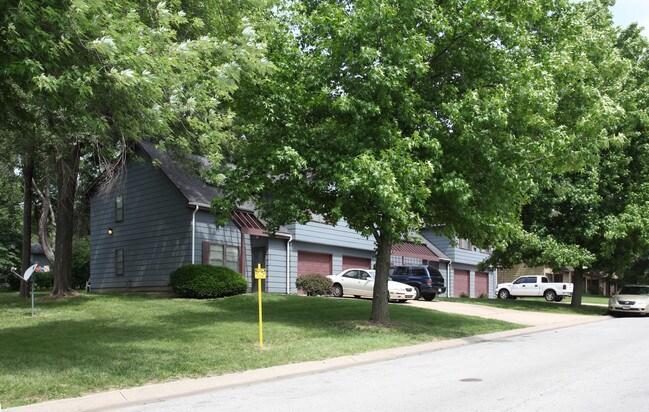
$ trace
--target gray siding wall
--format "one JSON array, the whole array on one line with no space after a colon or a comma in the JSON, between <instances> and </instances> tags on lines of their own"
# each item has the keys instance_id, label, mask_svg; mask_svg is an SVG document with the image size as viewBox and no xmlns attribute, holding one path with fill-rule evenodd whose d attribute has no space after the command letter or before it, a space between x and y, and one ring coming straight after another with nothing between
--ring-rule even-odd
<instances>
[{"instance_id":1,"label":"gray siding wall","mask_svg":"<svg viewBox=\"0 0 649 412\"><path fill-rule=\"evenodd\" d=\"M349 228L345 222L341 221L337 225L333 226L315 222L309 222L306 224L292 224L285 227L293 236L295 241L312 243L316 244L373 251L375 246L373 239L364 237L357 232Z\"/></svg>"},{"instance_id":2,"label":"gray siding wall","mask_svg":"<svg viewBox=\"0 0 649 412\"><path fill-rule=\"evenodd\" d=\"M266 258L267 280L266 291L273 293L287 293L286 282L286 240L269 238ZM292 283L291 289L295 289L294 280ZM289 285L291 285L291 281L289 278Z\"/></svg>"},{"instance_id":3,"label":"gray siding wall","mask_svg":"<svg viewBox=\"0 0 649 412\"><path fill-rule=\"evenodd\" d=\"M472 246L472 250L462 249L452 244L450 239L440 235L429 229L426 229L421 231L422 236L434 245L455 262L472 265L476 265L489 257L489 254L482 252L477 248Z\"/></svg>"},{"instance_id":4,"label":"gray siding wall","mask_svg":"<svg viewBox=\"0 0 649 412\"><path fill-rule=\"evenodd\" d=\"M168 276L171 271L181 265L191 263L191 225L192 211L184 206L184 200L162 174L148 163L129 161L127 166L128 171L123 184L117 184L107 193L97 193L90 200L91 211L90 260L91 283L93 290L104 290L130 288L151 289L167 288L168 284ZM118 192L122 194L124 202L124 219L120 222L115 222L115 197ZM116 276L115 263L115 250L122 247L124 251L124 276ZM113 229L113 236L107 233L109 228Z\"/></svg>"},{"instance_id":5,"label":"gray siding wall","mask_svg":"<svg viewBox=\"0 0 649 412\"><path fill-rule=\"evenodd\" d=\"M241 233L233 223L229 222L226 226L218 229L215 225L215 217L208 212L200 209L196 214L195 220L196 222L196 232L195 237L196 245L194 251L195 264L202 264L202 242L207 241L220 244L240 247L241 241ZM249 244L247 246L248 253L250 251ZM182 203L177 207L182 208ZM194 211L191 209L190 214ZM190 225L191 223L191 215L190 217Z\"/></svg>"},{"instance_id":6,"label":"gray siding wall","mask_svg":"<svg viewBox=\"0 0 649 412\"><path fill-rule=\"evenodd\" d=\"M429 229L421 230L421 235L434 245L450 258L453 262L451 268L449 279L447 281L447 296L452 296L455 288L454 275L454 269L467 270L470 272L469 287L470 293L470 297L476 297L475 290L475 279L476 265L489 257L489 254L482 252L473 246L471 250L461 249L452 243L450 239L440 235ZM489 273L489 297L494 299L495 295L494 290L497 282L497 271L493 271ZM447 277L446 273L442 272L445 277Z\"/></svg>"}]
</instances>

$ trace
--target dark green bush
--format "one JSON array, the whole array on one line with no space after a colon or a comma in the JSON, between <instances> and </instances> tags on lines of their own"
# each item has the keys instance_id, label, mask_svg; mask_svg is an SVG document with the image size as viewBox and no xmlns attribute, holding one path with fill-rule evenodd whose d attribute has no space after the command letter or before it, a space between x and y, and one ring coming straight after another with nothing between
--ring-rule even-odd
<instances>
[{"instance_id":1,"label":"dark green bush","mask_svg":"<svg viewBox=\"0 0 649 412\"><path fill-rule=\"evenodd\" d=\"M171 272L170 277L170 285L173 291L180 296L192 298L213 298L229 296L245 293L248 287L248 282L238 273L228 268L224 267L199 264L193 265L185 265Z\"/></svg>"},{"instance_id":2,"label":"dark green bush","mask_svg":"<svg viewBox=\"0 0 649 412\"><path fill-rule=\"evenodd\" d=\"M296 281L296 287L306 292L308 296L329 295L331 294L333 283L330 279L322 275L318 274L307 274L298 277Z\"/></svg>"}]
</instances>

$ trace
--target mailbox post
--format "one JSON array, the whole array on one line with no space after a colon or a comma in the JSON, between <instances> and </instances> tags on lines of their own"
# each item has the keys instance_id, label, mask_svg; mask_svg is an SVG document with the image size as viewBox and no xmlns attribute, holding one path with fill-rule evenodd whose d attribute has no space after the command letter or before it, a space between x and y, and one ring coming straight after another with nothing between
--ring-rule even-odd
<instances>
[{"instance_id":1,"label":"mailbox post","mask_svg":"<svg viewBox=\"0 0 649 412\"><path fill-rule=\"evenodd\" d=\"M28 268L22 276L16 272L16 268L12 267L10 271L16 276L22 280L28 282L30 278L35 271L39 271L40 267L36 263ZM34 283L32 280L31 285L31 316L34 317L35 310L34 305L35 307L34 299L35 301L34 294ZM45 266L41 271L49 272L49 267Z\"/></svg>"},{"instance_id":2,"label":"mailbox post","mask_svg":"<svg viewBox=\"0 0 649 412\"><path fill-rule=\"evenodd\" d=\"M255 268L254 273L258 283L258 300L259 322L259 334L260 348L263 348L263 334L262 301L261 280L266 278L266 270L263 268L261 268L261 264L258 264L257 268Z\"/></svg>"}]
</instances>

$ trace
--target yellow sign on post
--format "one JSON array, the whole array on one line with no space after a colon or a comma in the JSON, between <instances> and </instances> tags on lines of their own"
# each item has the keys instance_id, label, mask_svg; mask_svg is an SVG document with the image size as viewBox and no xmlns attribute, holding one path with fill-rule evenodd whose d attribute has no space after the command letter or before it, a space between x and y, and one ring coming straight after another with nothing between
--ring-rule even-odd
<instances>
[{"instance_id":1,"label":"yellow sign on post","mask_svg":"<svg viewBox=\"0 0 649 412\"><path fill-rule=\"evenodd\" d=\"M261 264L258 264L257 268L255 268L254 273L255 277L258 282L258 295L259 317L259 332L260 348L263 348L263 331L262 308L262 293L261 280L266 278L266 269L261 268Z\"/></svg>"}]
</instances>

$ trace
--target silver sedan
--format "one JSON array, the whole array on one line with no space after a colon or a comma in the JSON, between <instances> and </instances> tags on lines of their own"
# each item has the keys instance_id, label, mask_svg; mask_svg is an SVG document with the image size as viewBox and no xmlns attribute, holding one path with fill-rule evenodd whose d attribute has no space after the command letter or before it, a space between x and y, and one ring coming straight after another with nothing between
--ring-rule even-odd
<instances>
[{"instance_id":1,"label":"silver sedan","mask_svg":"<svg viewBox=\"0 0 649 412\"><path fill-rule=\"evenodd\" d=\"M613 315L620 313L634 313L643 315L647 315L649 312L649 285L626 285L619 290L618 293L613 296L609 299L609 312Z\"/></svg>"}]
</instances>

